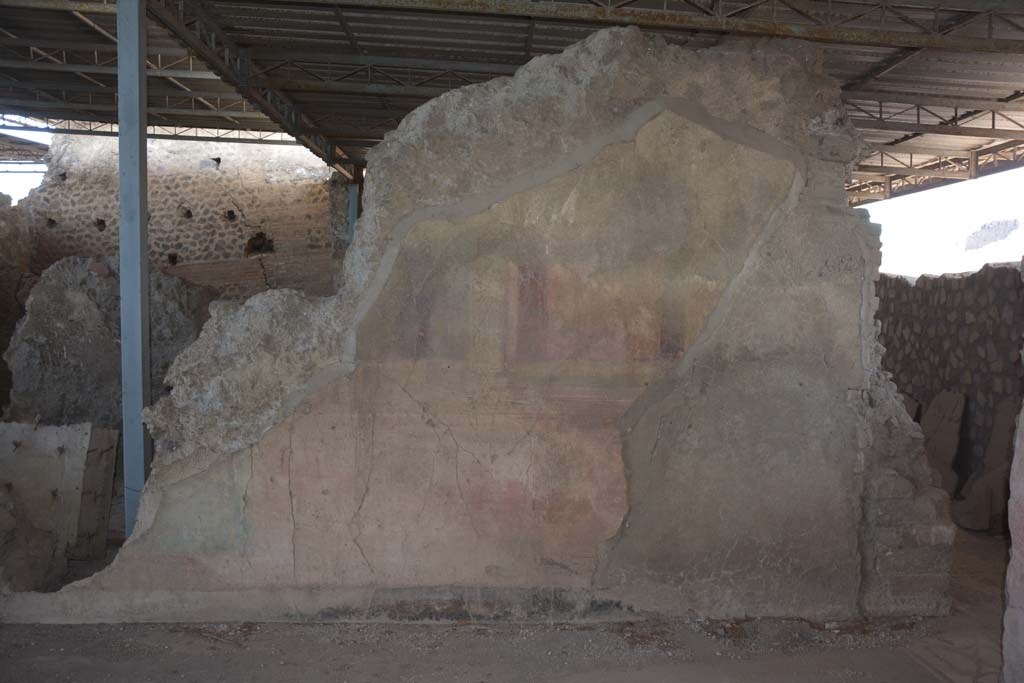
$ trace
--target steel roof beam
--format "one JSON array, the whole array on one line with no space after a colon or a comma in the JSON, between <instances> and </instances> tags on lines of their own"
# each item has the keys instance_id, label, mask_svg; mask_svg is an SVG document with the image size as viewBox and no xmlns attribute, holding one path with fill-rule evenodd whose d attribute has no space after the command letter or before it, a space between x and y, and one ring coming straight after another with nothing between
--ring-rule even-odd
<instances>
[{"instance_id":1,"label":"steel roof beam","mask_svg":"<svg viewBox=\"0 0 1024 683\"><path fill-rule=\"evenodd\" d=\"M389 95L430 99L444 93L451 89L442 87L396 85L390 84L371 84L354 82L305 80L276 78L256 79L253 84L259 87L298 92L319 93L333 93L379 95Z\"/></svg>"},{"instance_id":2,"label":"steel roof beam","mask_svg":"<svg viewBox=\"0 0 1024 683\"><path fill-rule=\"evenodd\" d=\"M901 31L849 27L815 23L799 23L671 10L628 7L609 8L589 3L516 0L343 0L302 0L298 2L273 3L284 7L331 7L438 12L477 15L512 16L527 19L543 19L582 22L597 25L635 25L640 27L757 36L787 37L827 43L872 46L996 53L1024 54L1024 40L980 37L958 37L939 32ZM117 10L113 3L66 0L0 0L0 6L39 9L74 11L90 14L113 14ZM944 9L980 14L1004 10L1004 5L971 5L962 9L950 7ZM934 9L922 4L921 9ZM817 7L803 2L805 7Z\"/></svg>"},{"instance_id":3,"label":"steel roof beam","mask_svg":"<svg viewBox=\"0 0 1024 683\"><path fill-rule=\"evenodd\" d=\"M353 173L341 163L350 158L342 148L329 140L321 133L304 134L301 129L308 125L308 117L284 94L272 88L262 88L250 83L250 76L257 68L249 55L240 50L224 34L218 25L198 6L186 0L151 0L148 5L149 14L176 37L225 81L238 89L240 93L253 103L287 132L293 135L311 151L348 178L353 179Z\"/></svg>"},{"instance_id":4,"label":"steel roof beam","mask_svg":"<svg viewBox=\"0 0 1024 683\"><path fill-rule=\"evenodd\" d=\"M926 50L923 46L913 49L905 50L873 67L869 72L843 86L843 90L855 90L864 86L872 81L889 73ZM980 12L962 17L948 24L935 34L947 36L956 30L969 25L982 18L989 18L993 16L988 12Z\"/></svg>"},{"instance_id":5,"label":"steel roof beam","mask_svg":"<svg viewBox=\"0 0 1024 683\"><path fill-rule=\"evenodd\" d=\"M512 75L520 65L485 62L470 62L455 60L408 58L396 57L346 54L326 51L261 48L256 47L251 50L252 57L258 59L287 59L302 62L335 67L358 66L375 66L408 68L428 70L505 75Z\"/></svg>"},{"instance_id":6,"label":"steel roof beam","mask_svg":"<svg viewBox=\"0 0 1024 683\"><path fill-rule=\"evenodd\" d=\"M1024 140L1024 128L1015 130L1009 129L930 124L921 124L890 121L880 121L873 119L854 119L853 123L859 129L866 130L889 131L918 134L929 134L951 136L959 136L989 139Z\"/></svg>"},{"instance_id":7,"label":"steel roof beam","mask_svg":"<svg viewBox=\"0 0 1024 683\"><path fill-rule=\"evenodd\" d=\"M6 98L0 93L0 108L37 109L48 111L99 112L117 112L117 103L111 103L46 102L31 100ZM257 120L270 122L268 118L260 111L245 111L194 109L166 107L147 107L147 111L154 114L172 116L212 118L210 119L224 118Z\"/></svg>"},{"instance_id":8,"label":"steel roof beam","mask_svg":"<svg viewBox=\"0 0 1024 683\"><path fill-rule=\"evenodd\" d=\"M61 11L78 11L93 14L103 14L116 15L116 2L104 2L77 0L1 0L0 7L4 7Z\"/></svg>"},{"instance_id":9,"label":"steel roof beam","mask_svg":"<svg viewBox=\"0 0 1024 683\"><path fill-rule=\"evenodd\" d=\"M915 93L895 93L872 91L852 91L843 93L843 100L847 102L858 101L867 101L875 103L909 104L969 110L976 110L1006 112L1024 112L1024 101L1014 101L1008 102L1001 100L964 97L952 97Z\"/></svg>"},{"instance_id":10,"label":"steel roof beam","mask_svg":"<svg viewBox=\"0 0 1024 683\"><path fill-rule=\"evenodd\" d=\"M266 139L195 135L186 133L174 134L164 134L152 132L147 132L147 139L179 140L209 142L224 142L254 144L299 145L297 141L292 140ZM58 134L110 137L117 137L117 130L92 130L57 127L25 126L18 126L0 125L0 130L42 132Z\"/></svg>"},{"instance_id":11,"label":"steel roof beam","mask_svg":"<svg viewBox=\"0 0 1024 683\"><path fill-rule=\"evenodd\" d=\"M46 91L55 92L82 93L115 97L117 93L116 85L97 85L86 83L37 80L24 80L16 82L0 82L0 97L3 93L18 90ZM166 98L183 99L199 97L211 98L233 102L245 102L244 98L233 90L193 90L186 92L174 89L166 89L154 87L146 89L151 98Z\"/></svg>"},{"instance_id":12,"label":"steel roof beam","mask_svg":"<svg viewBox=\"0 0 1024 683\"><path fill-rule=\"evenodd\" d=\"M0 68L7 69L64 73L80 73L117 76L117 66L110 66L87 64L54 63L24 60L0 59ZM148 76L153 77L176 78L186 78L204 80L219 80L219 75L211 71L205 71L182 69L155 69L151 68L146 70Z\"/></svg>"},{"instance_id":13,"label":"steel roof beam","mask_svg":"<svg viewBox=\"0 0 1024 683\"><path fill-rule=\"evenodd\" d=\"M855 168L854 175L882 176L887 175L901 177L914 177L918 176L959 179L969 179L968 171L954 171L938 169L924 168L869 165L862 165Z\"/></svg>"},{"instance_id":14,"label":"steel roof beam","mask_svg":"<svg viewBox=\"0 0 1024 683\"><path fill-rule=\"evenodd\" d=\"M952 150L924 145L902 144L874 143L865 146L872 150L872 154L884 153L890 155L916 155L932 157L967 158L973 150Z\"/></svg>"},{"instance_id":15,"label":"steel roof beam","mask_svg":"<svg viewBox=\"0 0 1024 683\"><path fill-rule=\"evenodd\" d=\"M740 18L671 10L624 7L614 9L581 2L564 2L517 0L342 0L301 0L294 3L275 3L286 6L331 7L405 10L476 15L486 15L582 22L597 25L633 25L644 28L656 28L756 36L787 37L819 42L854 45L931 49L993 53L1024 54L1024 40L999 38L955 36L947 34L860 28L773 20Z\"/></svg>"}]
</instances>

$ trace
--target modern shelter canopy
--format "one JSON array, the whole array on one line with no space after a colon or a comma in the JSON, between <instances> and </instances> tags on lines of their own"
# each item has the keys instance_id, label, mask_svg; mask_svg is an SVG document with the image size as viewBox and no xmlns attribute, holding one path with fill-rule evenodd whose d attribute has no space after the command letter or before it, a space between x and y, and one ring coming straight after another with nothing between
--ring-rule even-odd
<instances>
[{"instance_id":1,"label":"modern shelter canopy","mask_svg":"<svg viewBox=\"0 0 1024 683\"><path fill-rule=\"evenodd\" d=\"M636 25L674 44L700 49L731 35L800 38L821 44L825 70L843 83L850 117L865 135L865 155L847 189L854 204L870 201L1019 166L1024 154L1024 3L1008 0L521 0L148 0L148 113L151 136L277 142L297 140L346 176L357 176L369 149L419 104L452 88L507 75L534 56L560 51L598 29L612 25ZM116 3L62 0L0 0L0 112L30 117L39 126L101 134L114 134L117 117ZM4 120L0 128L34 125Z\"/></svg>"}]
</instances>

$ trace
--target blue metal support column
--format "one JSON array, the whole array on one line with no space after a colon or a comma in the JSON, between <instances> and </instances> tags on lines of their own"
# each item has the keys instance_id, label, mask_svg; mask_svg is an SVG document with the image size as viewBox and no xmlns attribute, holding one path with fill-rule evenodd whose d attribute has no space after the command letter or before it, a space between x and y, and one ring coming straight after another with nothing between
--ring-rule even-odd
<instances>
[{"instance_id":1,"label":"blue metal support column","mask_svg":"<svg viewBox=\"0 0 1024 683\"><path fill-rule=\"evenodd\" d=\"M150 440L142 420L142 409L150 403L148 238L146 120L146 0L117 0L118 74L118 128L119 156L121 360L125 526L126 537L133 531L151 452Z\"/></svg>"}]
</instances>

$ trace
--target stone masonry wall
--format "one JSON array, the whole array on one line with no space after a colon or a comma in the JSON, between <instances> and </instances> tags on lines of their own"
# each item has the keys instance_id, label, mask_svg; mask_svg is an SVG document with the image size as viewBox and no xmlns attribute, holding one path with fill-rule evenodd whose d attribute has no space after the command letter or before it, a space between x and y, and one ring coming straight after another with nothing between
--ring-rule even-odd
<instances>
[{"instance_id":1,"label":"stone masonry wall","mask_svg":"<svg viewBox=\"0 0 1024 683\"><path fill-rule=\"evenodd\" d=\"M6 349L9 342L24 311L24 300L34 280L30 273L30 266L32 247L31 235L24 220L23 213L11 204L11 198L0 193L0 278L0 349ZM11 374L5 363L0 363L0 413L6 407L11 386Z\"/></svg>"},{"instance_id":2,"label":"stone masonry wall","mask_svg":"<svg viewBox=\"0 0 1024 683\"><path fill-rule=\"evenodd\" d=\"M332 245L329 214L330 170L306 149L296 146L151 140L148 147L149 163L150 256L152 264L170 273L227 294L246 295L271 287L292 287L323 295L332 291ZM45 181L18 205L35 239L33 269L38 272L64 256L110 256L118 252L117 140L105 137L55 136L49 154ZM246 244L258 232L273 240L273 253L246 255Z\"/></svg>"},{"instance_id":3,"label":"stone masonry wall","mask_svg":"<svg viewBox=\"0 0 1024 683\"><path fill-rule=\"evenodd\" d=\"M962 485L968 476L981 468L999 406L1006 402L1012 404L1004 408L1009 414L1018 414L1024 392L1024 366L1021 362L1020 350L1024 333L1024 289L1020 269L1014 266L987 266L975 273L962 275L922 276L914 284L902 277L882 275L876 285L880 302L877 317L881 324L880 341L885 348L882 367L891 373L899 390L926 407L937 394L945 390L961 392L966 398L960 446L954 465Z\"/></svg>"}]
</instances>

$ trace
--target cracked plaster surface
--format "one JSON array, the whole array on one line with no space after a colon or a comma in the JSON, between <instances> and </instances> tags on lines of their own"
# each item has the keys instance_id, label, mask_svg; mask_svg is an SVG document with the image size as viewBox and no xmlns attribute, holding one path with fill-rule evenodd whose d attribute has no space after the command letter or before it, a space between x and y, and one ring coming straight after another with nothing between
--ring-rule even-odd
<instances>
[{"instance_id":1,"label":"cracked plaster surface","mask_svg":"<svg viewBox=\"0 0 1024 683\"><path fill-rule=\"evenodd\" d=\"M849 616L858 613L871 532L864 537L863 486L891 444L881 426L896 403L890 386L877 377L870 279L877 270L877 240L864 220L846 210L841 181L859 143L842 113L837 86L816 71L813 50L736 41L694 52L666 46L631 29L602 31L560 55L536 59L511 78L454 91L414 111L373 153L356 243L347 253L341 290L325 300L276 291L215 311L200 337L171 368L172 394L148 412L159 450L136 532L112 567L80 588L177 594L260 589L263 600L280 588L301 612L295 587L325 591L347 607L400 594L422 599L438 587L580 590L645 608L720 616Z\"/></svg>"}]
</instances>

